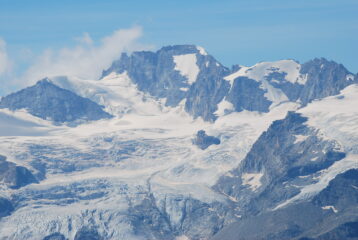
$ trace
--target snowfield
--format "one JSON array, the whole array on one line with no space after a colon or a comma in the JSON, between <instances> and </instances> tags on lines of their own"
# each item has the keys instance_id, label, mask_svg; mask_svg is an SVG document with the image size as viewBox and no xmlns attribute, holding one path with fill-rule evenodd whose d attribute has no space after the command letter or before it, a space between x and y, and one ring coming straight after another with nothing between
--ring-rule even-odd
<instances>
[{"instance_id":1,"label":"snowfield","mask_svg":"<svg viewBox=\"0 0 358 240\"><path fill-rule=\"evenodd\" d=\"M177 55L173 56L173 60L176 65L174 69L180 72L182 76L186 77L188 82L186 83L191 84L195 82L200 70L198 66L197 65L197 61L196 54L187 54L183 55ZM201 48L199 51L203 51Z\"/></svg>"}]
</instances>

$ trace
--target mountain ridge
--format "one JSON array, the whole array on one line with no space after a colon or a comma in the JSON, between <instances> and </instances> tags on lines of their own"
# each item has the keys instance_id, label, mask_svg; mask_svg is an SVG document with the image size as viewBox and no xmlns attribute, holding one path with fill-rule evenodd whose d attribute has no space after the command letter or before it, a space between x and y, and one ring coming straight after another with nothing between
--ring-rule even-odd
<instances>
[{"instance_id":1,"label":"mountain ridge","mask_svg":"<svg viewBox=\"0 0 358 240\"><path fill-rule=\"evenodd\" d=\"M338 94L340 90L354 83L358 83L358 77L349 72L343 65L323 58L316 58L302 64L294 60L282 60L274 62L260 62L251 67L238 66L232 70L222 65L202 48L194 45L174 45L161 48L157 52L146 51L134 52L130 55L123 53L119 59L113 62L109 68L103 71L100 81L109 77L110 74L122 75L129 80L118 79L117 81L129 81L136 89L144 94L148 94L156 101L164 101L163 107L176 107L183 105L186 112L194 118L202 118L206 121L212 122L227 112L255 111L260 112L268 112L271 108L286 102L296 102L304 106L314 100L329 96ZM102 106L104 101L93 95L80 95L84 90L68 86L75 84L68 80L66 84L57 81L59 86L85 98L89 98Z\"/></svg>"}]
</instances>

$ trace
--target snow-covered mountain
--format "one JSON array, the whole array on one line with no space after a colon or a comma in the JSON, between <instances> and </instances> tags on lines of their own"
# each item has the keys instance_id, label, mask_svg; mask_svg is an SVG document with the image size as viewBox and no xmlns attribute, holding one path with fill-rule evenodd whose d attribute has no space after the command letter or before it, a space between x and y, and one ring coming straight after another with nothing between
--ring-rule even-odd
<instances>
[{"instance_id":1,"label":"snow-covered mountain","mask_svg":"<svg viewBox=\"0 0 358 240\"><path fill-rule=\"evenodd\" d=\"M61 76L43 80L34 85L4 97L0 101L0 239L77 239L173 239L177 240L198 239L323 239L354 239L358 237L355 227L358 223L357 171L358 165L358 77L347 70L340 64L321 58L301 64L293 60L283 60L275 62L262 62L250 67L236 65L230 69L221 64L201 47L190 45L167 46L155 52L135 52L130 55L124 54L107 69L99 80L81 79L74 76Z\"/></svg>"}]
</instances>

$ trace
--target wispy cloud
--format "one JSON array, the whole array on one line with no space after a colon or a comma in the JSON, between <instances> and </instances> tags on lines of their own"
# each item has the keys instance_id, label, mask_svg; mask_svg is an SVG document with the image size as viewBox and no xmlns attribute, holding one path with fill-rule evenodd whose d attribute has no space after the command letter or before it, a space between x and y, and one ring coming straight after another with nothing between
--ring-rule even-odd
<instances>
[{"instance_id":1,"label":"wispy cloud","mask_svg":"<svg viewBox=\"0 0 358 240\"><path fill-rule=\"evenodd\" d=\"M26 85L34 82L45 77L50 77L62 75L68 75L80 77L86 79L95 79L99 78L103 70L109 67L112 62L119 57L122 52L130 52L136 50L143 50L151 47L139 43L138 40L142 35L142 28L137 26L132 28L116 30L110 36L104 37L98 45L88 33L84 33L82 37L76 39L78 43L75 47L69 48L66 47L59 50L48 49L35 59L33 64L28 69L20 79Z\"/></svg>"}]
</instances>

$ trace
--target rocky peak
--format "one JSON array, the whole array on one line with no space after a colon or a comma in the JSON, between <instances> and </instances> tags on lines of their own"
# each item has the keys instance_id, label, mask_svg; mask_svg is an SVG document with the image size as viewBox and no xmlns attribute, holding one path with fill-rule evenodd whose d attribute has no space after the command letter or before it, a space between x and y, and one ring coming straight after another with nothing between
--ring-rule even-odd
<instances>
[{"instance_id":1,"label":"rocky peak","mask_svg":"<svg viewBox=\"0 0 358 240\"><path fill-rule=\"evenodd\" d=\"M111 115L103 111L102 106L86 98L81 97L70 91L59 87L46 78L37 82L36 84L4 97L0 100L0 108L7 108L11 110L26 109L31 114L38 117L58 123L71 122L78 120L98 120L104 118L110 118Z\"/></svg>"}]
</instances>

